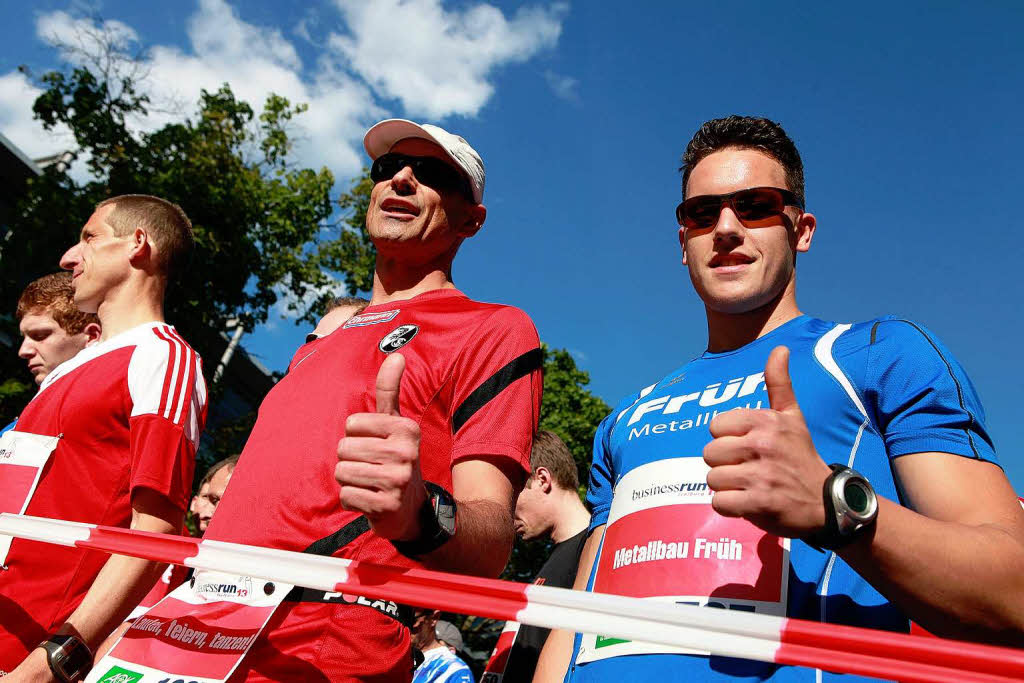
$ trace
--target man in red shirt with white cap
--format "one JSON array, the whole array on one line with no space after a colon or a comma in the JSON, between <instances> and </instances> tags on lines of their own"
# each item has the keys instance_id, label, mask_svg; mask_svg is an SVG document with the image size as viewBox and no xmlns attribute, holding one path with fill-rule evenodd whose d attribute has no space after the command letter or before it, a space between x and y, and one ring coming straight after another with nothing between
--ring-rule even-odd
<instances>
[{"instance_id":1,"label":"man in red shirt with white cap","mask_svg":"<svg viewBox=\"0 0 1024 683\"><path fill-rule=\"evenodd\" d=\"M373 125L364 138L374 182L365 224L378 252L370 305L331 334L300 347L288 373L268 394L231 482L204 538L345 558L379 564L495 576L504 568L514 540L512 513L515 498L530 470L530 451L540 412L542 356L536 331L527 315L512 307L473 301L454 287L451 264L462 242L478 232L487 214L482 202L484 171L480 157L465 140L438 127L393 119ZM231 610L231 624L240 624L243 611L274 610L262 628L257 618L252 643L225 666L210 645L160 643L164 653L141 662L128 638L114 648L100 672L152 670L213 680L406 681L411 679L410 610L393 602L298 588L289 591L253 580L237 589L259 597ZM166 621L192 615L206 632L223 631L220 623L189 610L217 587L214 605L224 605L224 579L199 579L195 582L207 595L183 597L178 608L148 616ZM209 666L201 670L191 663L208 656Z\"/></svg>"}]
</instances>

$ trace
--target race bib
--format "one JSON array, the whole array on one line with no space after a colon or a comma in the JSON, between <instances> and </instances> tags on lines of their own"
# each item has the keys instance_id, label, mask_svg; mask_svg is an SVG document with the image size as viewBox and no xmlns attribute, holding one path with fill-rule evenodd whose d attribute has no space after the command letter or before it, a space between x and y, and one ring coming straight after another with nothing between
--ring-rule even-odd
<instances>
[{"instance_id":1,"label":"race bib","mask_svg":"<svg viewBox=\"0 0 1024 683\"><path fill-rule=\"evenodd\" d=\"M515 621L506 621L479 683L500 683L507 667L509 657L520 628L520 623Z\"/></svg>"},{"instance_id":2,"label":"race bib","mask_svg":"<svg viewBox=\"0 0 1024 683\"><path fill-rule=\"evenodd\" d=\"M106 656L96 663L86 679L87 683L221 683L229 677L255 642L267 622L293 586L250 577L200 570L193 577L135 620Z\"/></svg>"},{"instance_id":3,"label":"race bib","mask_svg":"<svg viewBox=\"0 0 1024 683\"><path fill-rule=\"evenodd\" d=\"M49 437L12 430L0 435L0 513L24 514L31 498L38 484L43 469L59 442L60 436ZM0 565L4 565L13 539L9 536L0 535Z\"/></svg>"},{"instance_id":4,"label":"race bib","mask_svg":"<svg viewBox=\"0 0 1024 683\"><path fill-rule=\"evenodd\" d=\"M616 485L593 585L593 591L680 603L785 616L789 570L789 540L769 534L743 519L722 517L711 508L712 492L705 481L709 468L700 457L684 457L650 463L630 471ZM584 634L576 662L581 663L630 654L673 653L708 654L704 652Z\"/></svg>"}]
</instances>

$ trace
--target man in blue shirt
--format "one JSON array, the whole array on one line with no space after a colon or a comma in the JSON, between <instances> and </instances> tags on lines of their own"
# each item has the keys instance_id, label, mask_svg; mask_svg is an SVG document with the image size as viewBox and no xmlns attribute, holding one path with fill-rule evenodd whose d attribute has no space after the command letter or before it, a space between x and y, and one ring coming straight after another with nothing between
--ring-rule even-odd
<instances>
[{"instance_id":1,"label":"man in blue shirt","mask_svg":"<svg viewBox=\"0 0 1024 683\"><path fill-rule=\"evenodd\" d=\"M435 610L421 610L417 614L412 627L413 646L422 652L423 660L414 672L413 683L473 683L474 679L468 665L455 653L463 648L461 634L453 624L439 619L440 613Z\"/></svg>"},{"instance_id":2,"label":"man in blue shirt","mask_svg":"<svg viewBox=\"0 0 1024 683\"><path fill-rule=\"evenodd\" d=\"M591 534L583 552L575 588L905 632L912 620L939 635L1024 644L1024 610L1018 597L1024 589L1024 515L997 461L974 387L949 351L924 327L894 315L856 324L838 324L803 315L796 303L795 255L809 251L817 226L815 216L804 210L803 168L797 148L778 124L764 119L734 116L705 123L688 145L683 161L683 202L677 209L680 245L694 288L707 307L708 351L626 400L601 424L596 436L588 499L594 507ZM650 679L811 681L837 678L828 672L739 660L586 634L558 633L549 637L535 680L609 681Z\"/></svg>"}]
</instances>

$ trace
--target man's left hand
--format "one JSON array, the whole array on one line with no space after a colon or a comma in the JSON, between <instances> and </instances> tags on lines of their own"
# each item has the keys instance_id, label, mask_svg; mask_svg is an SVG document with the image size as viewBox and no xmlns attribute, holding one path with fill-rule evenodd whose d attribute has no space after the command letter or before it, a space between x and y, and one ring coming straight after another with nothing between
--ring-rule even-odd
<instances>
[{"instance_id":1,"label":"man's left hand","mask_svg":"<svg viewBox=\"0 0 1024 683\"><path fill-rule=\"evenodd\" d=\"M335 477L341 487L340 498L343 508L363 513L368 519L374 532L390 540L412 540L419 535L419 512L427 497L419 462L420 428L415 421L401 416L399 409L400 384L405 365L405 358L396 352L386 358L379 369L376 382L376 413L359 413L350 415L346 421L346 435L338 443Z\"/></svg>"},{"instance_id":2,"label":"man's left hand","mask_svg":"<svg viewBox=\"0 0 1024 683\"><path fill-rule=\"evenodd\" d=\"M770 406L767 410L738 409L718 414L709 424L713 439L703 450L704 460L711 468L707 476L707 484L714 492L712 506L720 514L730 517L743 517L771 534L793 538L805 537L823 527L825 515L822 493L824 481L832 472L817 453L794 393L788 371L789 349L777 346L766 361L764 377Z\"/></svg>"}]
</instances>

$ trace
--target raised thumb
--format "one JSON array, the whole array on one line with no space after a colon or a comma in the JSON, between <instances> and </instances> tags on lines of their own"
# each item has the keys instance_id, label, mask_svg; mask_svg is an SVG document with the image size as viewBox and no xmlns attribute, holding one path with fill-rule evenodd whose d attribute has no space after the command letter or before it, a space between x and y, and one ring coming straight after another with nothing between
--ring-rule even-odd
<instances>
[{"instance_id":1,"label":"raised thumb","mask_svg":"<svg viewBox=\"0 0 1024 683\"><path fill-rule=\"evenodd\" d=\"M786 346L780 346L773 349L765 365L764 379L771 408L778 411L787 412L801 412L792 385L788 369L790 351Z\"/></svg>"},{"instance_id":2,"label":"raised thumb","mask_svg":"<svg viewBox=\"0 0 1024 683\"><path fill-rule=\"evenodd\" d=\"M376 410L378 414L400 415L399 404L401 379L405 368L405 359L400 353L393 353L386 358L379 369L376 380Z\"/></svg>"}]
</instances>

